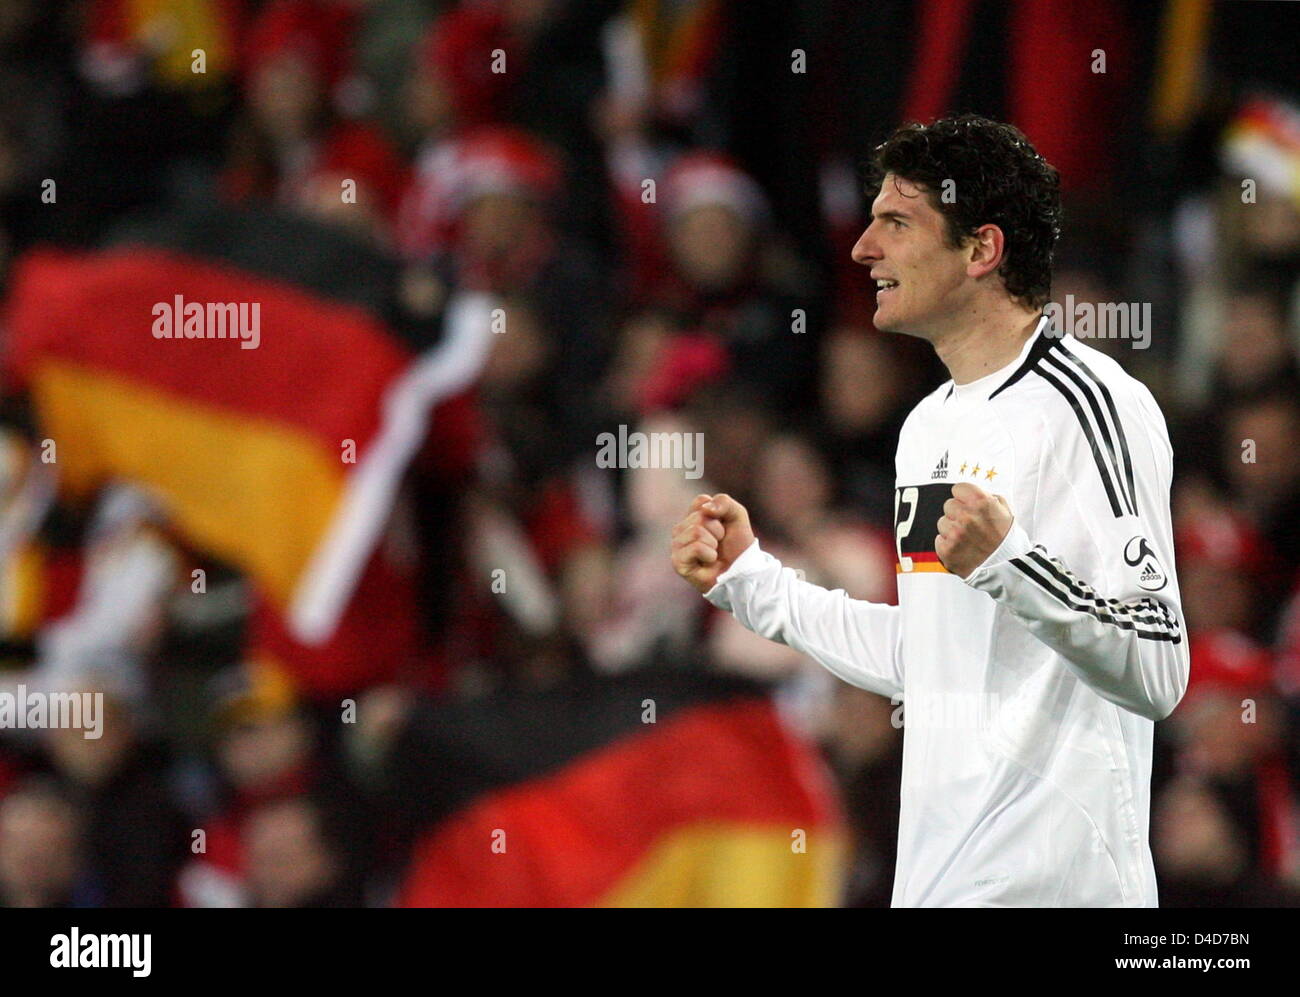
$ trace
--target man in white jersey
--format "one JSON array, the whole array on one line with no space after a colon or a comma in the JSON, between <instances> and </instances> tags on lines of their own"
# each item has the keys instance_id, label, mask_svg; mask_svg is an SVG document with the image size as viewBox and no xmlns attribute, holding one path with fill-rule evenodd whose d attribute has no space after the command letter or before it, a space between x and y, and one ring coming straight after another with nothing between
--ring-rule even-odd
<instances>
[{"instance_id":1,"label":"man in white jersey","mask_svg":"<svg viewBox=\"0 0 1300 997\"><path fill-rule=\"evenodd\" d=\"M750 630L809 655L843 680L904 703L902 795L893 906L1157 906L1156 885L1148 839L1153 725L1173 710L1186 688L1189 666L1174 559L1169 501L1173 457L1163 416L1149 391L1106 355L1053 329L1044 313L1060 216L1058 176L1015 128L972 116L901 128L873 156L871 221L851 253L878 284L876 327L929 340L953 377L916 405L901 430L896 459L895 525L899 606L870 603L802 581L760 547L743 506L729 495L699 495L673 533L672 560L678 573Z\"/></svg>"}]
</instances>

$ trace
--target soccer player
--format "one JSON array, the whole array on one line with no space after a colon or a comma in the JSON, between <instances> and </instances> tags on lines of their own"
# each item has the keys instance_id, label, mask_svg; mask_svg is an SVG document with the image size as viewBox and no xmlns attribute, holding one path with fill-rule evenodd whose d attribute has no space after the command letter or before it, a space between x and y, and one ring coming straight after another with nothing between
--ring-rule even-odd
<instances>
[{"instance_id":1,"label":"soccer player","mask_svg":"<svg viewBox=\"0 0 1300 997\"><path fill-rule=\"evenodd\" d=\"M904 755L894 906L1157 906L1156 882L1148 838L1153 725L1172 711L1186 689L1189 661L1174 566L1169 498L1173 456L1163 416L1149 391L1103 353L1053 328L1045 312L1060 216L1058 175L1016 128L970 115L902 128L874 151L871 221L851 252L878 285L876 327L929 340L952 376L913 409L899 434L894 505L899 606L870 603L802 581L760 547L743 504L727 494L699 495L673 532L671 557L676 571L750 630L807 654L845 681L903 703Z\"/></svg>"}]
</instances>

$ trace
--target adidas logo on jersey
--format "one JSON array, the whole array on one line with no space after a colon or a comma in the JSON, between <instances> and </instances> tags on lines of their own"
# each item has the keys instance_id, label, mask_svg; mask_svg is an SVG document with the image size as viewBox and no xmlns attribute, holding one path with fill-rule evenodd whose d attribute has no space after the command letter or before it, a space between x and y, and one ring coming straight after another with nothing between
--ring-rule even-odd
<instances>
[{"instance_id":1,"label":"adidas logo on jersey","mask_svg":"<svg viewBox=\"0 0 1300 997\"><path fill-rule=\"evenodd\" d=\"M939 479L947 477L948 461L948 451L945 452L932 473L932 480Z\"/></svg>"},{"instance_id":2,"label":"adidas logo on jersey","mask_svg":"<svg viewBox=\"0 0 1300 997\"><path fill-rule=\"evenodd\" d=\"M1148 541L1142 536L1134 536L1126 545L1124 551L1125 562L1132 567L1140 567L1138 582L1139 587L1147 591L1158 591L1165 586L1167 578Z\"/></svg>"}]
</instances>

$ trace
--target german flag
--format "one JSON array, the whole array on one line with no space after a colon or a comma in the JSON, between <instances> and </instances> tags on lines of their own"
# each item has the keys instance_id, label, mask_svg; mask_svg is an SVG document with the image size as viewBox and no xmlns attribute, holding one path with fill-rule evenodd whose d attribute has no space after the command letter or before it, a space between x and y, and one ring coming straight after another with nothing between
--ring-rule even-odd
<instances>
[{"instance_id":1,"label":"german flag","mask_svg":"<svg viewBox=\"0 0 1300 997\"><path fill-rule=\"evenodd\" d=\"M831 906L839 901L846 843L836 797L817 753L784 724L767 692L746 681L689 672L656 670L615 677L583 677L545 691L502 694L476 703L429 706L412 719L395 747L388 786L415 830L412 859L396 903L414 907L749 906Z\"/></svg>"},{"instance_id":2,"label":"german flag","mask_svg":"<svg viewBox=\"0 0 1300 997\"><path fill-rule=\"evenodd\" d=\"M387 256L344 232L281 213L196 204L134 223L103 250L85 253L35 250L16 264L7 312L10 386L28 394L40 436L54 442L61 498L84 503L113 478L130 481L151 492L187 543L244 571L304 644L322 644L332 636L385 525L401 475L426 434L433 406L469 385L482 367L490 337L488 298L454 294L422 311L403 304L409 275Z\"/></svg>"}]
</instances>

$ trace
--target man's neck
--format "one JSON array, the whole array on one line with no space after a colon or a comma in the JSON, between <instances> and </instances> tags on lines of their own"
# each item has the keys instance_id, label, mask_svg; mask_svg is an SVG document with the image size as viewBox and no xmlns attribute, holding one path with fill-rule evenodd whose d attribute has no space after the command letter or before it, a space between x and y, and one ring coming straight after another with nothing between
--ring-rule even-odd
<instances>
[{"instance_id":1,"label":"man's neck","mask_svg":"<svg viewBox=\"0 0 1300 997\"><path fill-rule=\"evenodd\" d=\"M1020 308L1013 308L967 323L933 343L937 354L948 370L955 384L962 385L972 382L997 371L1014 361L1039 324L1041 313L1037 312L1030 314Z\"/></svg>"}]
</instances>

